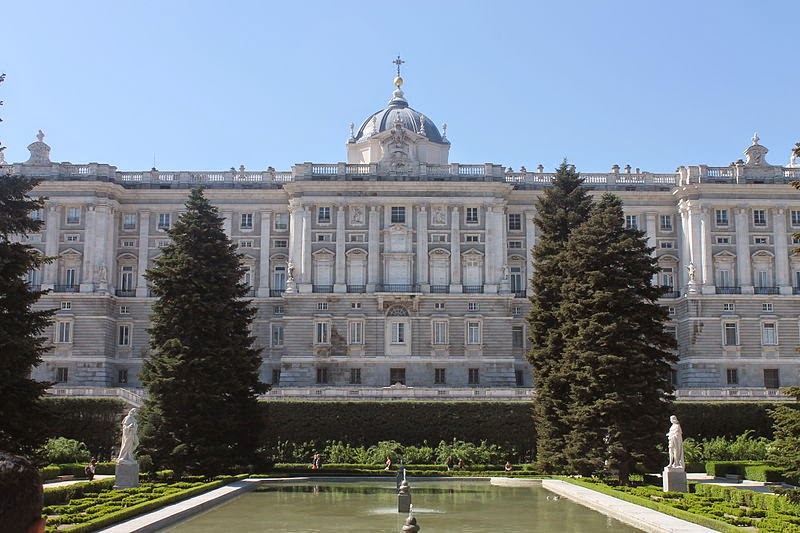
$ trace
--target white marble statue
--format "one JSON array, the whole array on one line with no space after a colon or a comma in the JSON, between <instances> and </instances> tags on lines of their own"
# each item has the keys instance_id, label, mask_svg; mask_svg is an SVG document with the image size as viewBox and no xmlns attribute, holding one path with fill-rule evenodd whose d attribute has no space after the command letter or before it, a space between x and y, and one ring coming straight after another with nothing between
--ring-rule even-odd
<instances>
[{"instance_id":1,"label":"white marble statue","mask_svg":"<svg viewBox=\"0 0 800 533\"><path fill-rule=\"evenodd\" d=\"M682 429L676 416L672 415L670 418L671 425L669 431L666 435L668 439L669 459L668 468L684 468L684 451L683 444Z\"/></svg>"},{"instance_id":2,"label":"white marble statue","mask_svg":"<svg viewBox=\"0 0 800 533\"><path fill-rule=\"evenodd\" d=\"M689 278L689 282L693 284L696 280L696 268L693 262L690 262L687 267Z\"/></svg>"},{"instance_id":3,"label":"white marble statue","mask_svg":"<svg viewBox=\"0 0 800 533\"><path fill-rule=\"evenodd\" d=\"M137 409L132 407L122 422L122 438L121 445L117 462L127 461L132 462L136 461L134 453L139 443L138 432L138 424L135 417Z\"/></svg>"}]
</instances>

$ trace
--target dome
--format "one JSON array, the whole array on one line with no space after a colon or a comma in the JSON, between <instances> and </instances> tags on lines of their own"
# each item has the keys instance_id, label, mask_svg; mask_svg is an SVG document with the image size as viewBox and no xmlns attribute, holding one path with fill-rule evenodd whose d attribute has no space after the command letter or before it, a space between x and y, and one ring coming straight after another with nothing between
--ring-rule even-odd
<instances>
[{"instance_id":1,"label":"dome","mask_svg":"<svg viewBox=\"0 0 800 533\"><path fill-rule=\"evenodd\" d=\"M424 136L430 141L442 144L450 144L447 140L443 138L435 124L425 115L409 107L399 86L394 92L392 98L385 109L375 112L364 121L351 142L356 142L364 140L378 133L391 129L398 120L404 128Z\"/></svg>"}]
</instances>

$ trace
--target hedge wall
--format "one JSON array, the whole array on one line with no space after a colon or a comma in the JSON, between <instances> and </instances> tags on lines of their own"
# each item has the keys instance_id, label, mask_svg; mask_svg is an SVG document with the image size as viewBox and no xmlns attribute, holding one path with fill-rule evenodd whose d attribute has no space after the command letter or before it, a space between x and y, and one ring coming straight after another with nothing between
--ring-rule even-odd
<instances>
[{"instance_id":1,"label":"hedge wall","mask_svg":"<svg viewBox=\"0 0 800 533\"><path fill-rule=\"evenodd\" d=\"M64 437L84 442L93 455L101 460L110 458L112 449L117 448L119 444L121 423L124 413L130 406L123 401L113 398L45 398L55 414L48 437Z\"/></svg>"},{"instance_id":2,"label":"hedge wall","mask_svg":"<svg viewBox=\"0 0 800 533\"><path fill-rule=\"evenodd\" d=\"M778 405L794 405L785 403L778 404L767 402L730 402L675 402L675 410L682 427L684 438L711 438L719 436L733 438L751 429L754 433L752 437L762 437L773 438L772 420L767 410L773 409Z\"/></svg>"},{"instance_id":3,"label":"hedge wall","mask_svg":"<svg viewBox=\"0 0 800 533\"><path fill-rule=\"evenodd\" d=\"M406 445L422 445L425 441L434 446L441 440L449 441L455 439L476 443L486 439L489 443L516 447L520 452L532 448L535 439L530 402L420 402L414 401L354 402L277 401L263 403L267 418L267 429L263 435L263 442L272 443L280 439L297 442L335 440L345 441L355 445L371 445L384 440L394 440Z\"/></svg>"}]
</instances>

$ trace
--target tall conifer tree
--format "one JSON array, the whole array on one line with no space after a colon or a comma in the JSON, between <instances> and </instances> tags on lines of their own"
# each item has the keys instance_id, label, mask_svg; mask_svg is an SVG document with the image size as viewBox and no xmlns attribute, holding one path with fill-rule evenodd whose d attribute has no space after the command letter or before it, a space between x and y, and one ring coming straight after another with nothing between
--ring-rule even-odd
<instances>
[{"instance_id":1,"label":"tall conifer tree","mask_svg":"<svg viewBox=\"0 0 800 533\"><path fill-rule=\"evenodd\" d=\"M49 326L54 310L33 310L32 307L44 293L33 288L26 280L27 273L42 266L48 260L31 246L17 241L16 236L39 231L43 225L42 221L31 217L31 213L44 208L44 200L28 196L38 181L8 174L0 164L0 449L30 455L45 441L50 413L41 398L49 384L31 379L31 369L40 363L46 348L42 332ZM6 78L2 73L0 83ZM5 148L0 146L0 156Z\"/></svg>"},{"instance_id":2,"label":"tall conifer tree","mask_svg":"<svg viewBox=\"0 0 800 533\"><path fill-rule=\"evenodd\" d=\"M564 272L561 306L556 314L564 344L563 368L569 375L569 402L565 419L570 430L565 441L564 452L571 472L587 475L598 473L607 467L618 469L621 480L626 481L636 462L658 464L657 444L662 442L671 407L670 363L677 362L675 338L663 330L668 312L656 302L664 289L651 283L659 270L643 231L625 226L621 199L607 192L595 206L588 220L572 233L562 260L570 267Z\"/></svg>"},{"instance_id":3,"label":"tall conifer tree","mask_svg":"<svg viewBox=\"0 0 800 533\"><path fill-rule=\"evenodd\" d=\"M249 289L242 281L244 271L234 245L223 231L223 219L205 197L201 188L192 190L184 212L168 233L173 240L147 273L156 301L150 330L152 355L145 363L141 378L149 393L142 415L142 453L150 453L155 465L172 468L179 472L216 473L253 463L263 421L256 395L268 389L259 379L260 350L252 347L254 339L248 331L256 310L243 298Z\"/></svg>"},{"instance_id":4,"label":"tall conifer tree","mask_svg":"<svg viewBox=\"0 0 800 533\"><path fill-rule=\"evenodd\" d=\"M573 167L564 161L557 170L551 187L547 188L536 203L537 213L534 221L538 230L537 243L533 250L533 274L531 280L532 294L530 298L532 306L528 319L531 348L527 355L532 367L534 385L537 394L534 404L534 417L536 432L537 462L544 472L558 472L564 469L564 437L568 430L564 420L569 381L562 364L563 352L563 340L559 331L557 313L562 297L562 287L566 266L562 257L571 232L588 218L591 207L592 199L582 185L583 181Z\"/></svg>"}]
</instances>

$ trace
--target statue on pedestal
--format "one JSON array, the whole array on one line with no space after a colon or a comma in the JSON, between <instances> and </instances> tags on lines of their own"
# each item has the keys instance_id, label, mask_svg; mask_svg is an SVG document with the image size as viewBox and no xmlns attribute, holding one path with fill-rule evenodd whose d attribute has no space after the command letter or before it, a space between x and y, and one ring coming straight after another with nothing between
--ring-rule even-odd
<instances>
[{"instance_id":1,"label":"statue on pedestal","mask_svg":"<svg viewBox=\"0 0 800 533\"><path fill-rule=\"evenodd\" d=\"M138 424L135 417L137 410L136 408L132 408L123 420L122 425L122 440L117 462L135 462L136 460L134 453L139 444L138 429Z\"/></svg>"},{"instance_id":2,"label":"statue on pedestal","mask_svg":"<svg viewBox=\"0 0 800 533\"><path fill-rule=\"evenodd\" d=\"M666 435L668 439L669 459L668 468L684 468L685 464L684 459L684 449L683 444L682 429L676 416L672 415L670 418L671 425L669 430Z\"/></svg>"}]
</instances>

